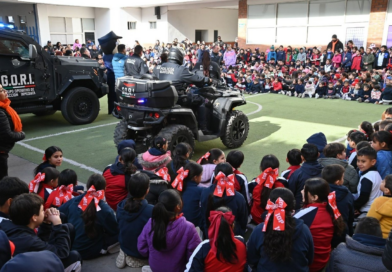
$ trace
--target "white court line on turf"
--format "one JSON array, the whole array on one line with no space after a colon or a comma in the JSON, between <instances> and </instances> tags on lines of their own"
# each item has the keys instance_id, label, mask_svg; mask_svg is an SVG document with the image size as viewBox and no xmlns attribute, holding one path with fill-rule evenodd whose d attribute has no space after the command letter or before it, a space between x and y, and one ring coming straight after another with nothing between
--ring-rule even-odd
<instances>
[{"instance_id":1,"label":"white court line on turf","mask_svg":"<svg viewBox=\"0 0 392 272\"><path fill-rule=\"evenodd\" d=\"M35 140L43 139L56 136L73 133L77 132L84 131L96 128L104 127L116 124L119 122L111 122L113 123L104 124L90 127L74 130L67 131L48 135L31 138L21 141L22 142L27 142Z\"/></svg>"},{"instance_id":2,"label":"white court line on turf","mask_svg":"<svg viewBox=\"0 0 392 272\"><path fill-rule=\"evenodd\" d=\"M258 109L254 111L247 114L245 115L249 116L257 113L261 111L262 109L262 105L259 104L254 102L247 101L247 103L253 104L258 106Z\"/></svg>"},{"instance_id":3,"label":"white court line on turf","mask_svg":"<svg viewBox=\"0 0 392 272\"><path fill-rule=\"evenodd\" d=\"M75 166L89 171L94 173L101 174L103 172L92 167L88 166L84 164L79 163L73 160L63 157L63 161ZM37 148L23 142L17 142L16 144L20 145L26 148L39 153L44 154L45 152L44 150Z\"/></svg>"}]
</instances>

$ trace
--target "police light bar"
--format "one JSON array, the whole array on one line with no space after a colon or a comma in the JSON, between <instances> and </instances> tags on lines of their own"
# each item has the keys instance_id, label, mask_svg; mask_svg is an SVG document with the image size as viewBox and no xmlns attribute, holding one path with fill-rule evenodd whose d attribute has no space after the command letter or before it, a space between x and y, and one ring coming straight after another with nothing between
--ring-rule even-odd
<instances>
[{"instance_id":1,"label":"police light bar","mask_svg":"<svg viewBox=\"0 0 392 272\"><path fill-rule=\"evenodd\" d=\"M13 29L16 27L14 25L10 24L6 24L0 23L0 28L8 28Z\"/></svg>"}]
</instances>

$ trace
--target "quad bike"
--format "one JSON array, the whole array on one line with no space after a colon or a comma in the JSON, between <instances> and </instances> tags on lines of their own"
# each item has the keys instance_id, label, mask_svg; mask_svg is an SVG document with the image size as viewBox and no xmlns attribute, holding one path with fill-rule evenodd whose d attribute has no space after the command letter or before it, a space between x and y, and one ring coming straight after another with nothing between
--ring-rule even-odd
<instances>
[{"instance_id":1,"label":"quad bike","mask_svg":"<svg viewBox=\"0 0 392 272\"><path fill-rule=\"evenodd\" d=\"M240 92L218 85L205 87L197 89L198 94L206 102L207 114L207 129L212 132L206 136L199 128L196 116L190 105L192 98L189 94L183 93L178 94L176 88L172 86L170 81L162 81L156 80L150 75L145 75L140 79L127 76L116 80L116 93L118 101L115 105L122 118L115 128L114 139L116 146L124 139L135 139L137 153L145 152L150 145L152 139L157 136L161 136L168 140L169 144L168 150L173 150L178 143L186 142L194 149L195 139L201 142L212 140L220 137L224 145L229 148L236 148L241 146L247 138L249 130L249 124L247 116L243 112L233 109L247 103Z\"/></svg>"}]
</instances>

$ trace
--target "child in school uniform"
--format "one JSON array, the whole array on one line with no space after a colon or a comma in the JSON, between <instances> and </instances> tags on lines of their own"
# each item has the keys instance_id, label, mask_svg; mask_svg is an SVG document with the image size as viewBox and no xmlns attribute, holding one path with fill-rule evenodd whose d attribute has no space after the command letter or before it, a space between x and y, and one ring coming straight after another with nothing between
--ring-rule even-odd
<instances>
[{"instance_id":1,"label":"child in school uniform","mask_svg":"<svg viewBox=\"0 0 392 272\"><path fill-rule=\"evenodd\" d=\"M381 98L381 94L382 94L380 90L380 86L379 85L375 85L374 87L373 85L373 90L371 91L371 95L370 99L365 100L364 102L367 103L379 104L379 102Z\"/></svg>"},{"instance_id":2,"label":"child in school uniform","mask_svg":"<svg viewBox=\"0 0 392 272\"><path fill-rule=\"evenodd\" d=\"M167 150L168 148L168 140L162 137L156 137L153 141L152 146L149 150L142 154L137 155L138 161L142 166L144 170L154 171L155 170L167 165L171 160L171 152Z\"/></svg>"},{"instance_id":3,"label":"child in school uniform","mask_svg":"<svg viewBox=\"0 0 392 272\"><path fill-rule=\"evenodd\" d=\"M387 239L391 231L392 227L392 175L387 175L381 183L380 188L384 195L379 197L374 200L367 214L368 217L372 217L377 219L380 223L381 228L383 235L382 233L384 239Z\"/></svg>"},{"instance_id":4,"label":"child in school uniform","mask_svg":"<svg viewBox=\"0 0 392 272\"><path fill-rule=\"evenodd\" d=\"M320 81L319 85L316 89L315 99L316 97L316 99L321 98L322 98L326 95L327 91L327 84L325 82L321 81Z\"/></svg>"},{"instance_id":5,"label":"child in school uniform","mask_svg":"<svg viewBox=\"0 0 392 272\"><path fill-rule=\"evenodd\" d=\"M385 179L386 176L392 174L392 150L391 152L392 144L392 135L390 132L386 131L381 131L374 133L372 136L372 146L377 152L377 160L376 167L382 179Z\"/></svg>"},{"instance_id":6,"label":"child in school uniform","mask_svg":"<svg viewBox=\"0 0 392 272\"><path fill-rule=\"evenodd\" d=\"M203 241L195 250L190 258L185 271L246 271L246 247L244 239L240 236L234 236L233 230L235 217L229 208L225 207L221 207L214 211L211 211L209 216L210 226L208 230L210 234L210 239Z\"/></svg>"},{"instance_id":7,"label":"child in school uniform","mask_svg":"<svg viewBox=\"0 0 392 272\"><path fill-rule=\"evenodd\" d=\"M87 192L64 203L58 210L65 215L69 223L73 225L75 229L75 237L72 249L78 251L85 260L95 258L110 253L113 247L118 244L118 225L113 211L110 207L104 200L105 194L106 182L102 175L92 174L87 182Z\"/></svg>"},{"instance_id":8,"label":"child in school uniform","mask_svg":"<svg viewBox=\"0 0 392 272\"><path fill-rule=\"evenodd\" d=\"M178 191L181 195L183 202L182 212L187 221L193 223L195 227L199 227L201 223L201 212L200 203L201 195L205 187L198 186L201 180L203 171L203 167L200 165L190 160L185 166L177 171L177 176L172 183L172 187Z\"/></svg>"},{"instance_id":9,"label":"child in school uniform","mask_svg":"<svg viewBox=\"0 0 392 272\"><path fill-rule=\"evenodd\" d=\"M190 157L193 151L192 147L189 144L185 143L178 143L175 148L172 161L166 165L166 167L170 176L171 181L172 181L176 178L177 174L177 172L180 168L185 166L189 161L189 157Z\"/></svg>"},{"instance_id":10,"label":"child in school uniform","mask_svg":"<svg viewBox=\"0 0 392 272\"><path fill-rule=\"evenodd\" d=\"M271 192L274 188L285 187L282 181L278 179L279 173L279 160L273 155L267 155L262 158L260 165L261 172L259 176L249 184L249 189L252 195L253 200L251 209L250 213L254 222L258 224L262 223L262 214L264 213L267 201Z\"/></svg>"},{"instance_id":11,"label":"child in school uniform","mask_svg":"<svg viewBox=\"0 0 392 272\"><path fill-rule=\"evenodd\" d=\"M236 217L235 222L234 234L244 236L248 220L248 210L246 201L240 192L235 191L234 187L235 179L234 181L233 169L231 165L227 163L221 163L216 166L214 184L202 192L201 201L201 211L202 217L201 230L203 231L204 237L207 237L209 223L207 215L212 211L222 206L228 206Z\"/></svg>"},{"instance_id":12,"label":"child in school uniform","mask_svg":"<svg viewBox=\"0 0 392 272\"><path fill-rule=\"evenodd\" d=\"M358 168L361 174L360 176L360 180L358 184L357 192L354 196L354 202L355 214L360 218L365 217L371 206L371 205L376 198L383 195L383 193L380 188L381 183L382 179L375 166L377 161L377 153L372 147L362 148L363 149L358 150L357 155L357 160Z\"/></svg>"},{"instance_id":13,"label":"child in school uniform","mask_svg":"<svg viewBox=\"0 0 392 272\"><path fill-rule=\"evenodd\" d=\"M224 162L225 162L225 155L223 151L217 148L213 148L203 155L197 162L198 163L202 165L203 169L203 173L201 181L199 185L199 186L203 187L207 187L211 186L211 182L213 178L215 169L217 164Z\"/></svg>"},{"instance_id":14,"label":"child in school uniform","mask_svg":"<svg viewBox=\"0 0 392 272\"><path fill-rule=\"evenodd\" d=\"M201 242L200 238L194 225L186 220L181 213L182 206L182 202L180 194L176 190L170 189L163 192L159 197L158 203L153 207L152 216L146 224L138 238L138 250L141 255L149 258L149 264L153 272L163 272L170 271L177 272L184 271L187 263L193 252Z\"/></svg>"},{"instance_id":15,"label":"child in school uniform","mask_svg":"<svg viewBox=\"0 0 392 272\"><path fill-rule=\"evenodd\" d=\"M357 144L363 141L367 141L367 138L365 134L360 131L355 131L349 134L349 145L352 149L352 151L350 155L348 160L349 164L353 166L356 170L357 168Z\"/></svg>"},{"instance_id":16,"label":"child in school uniform","mask_svg":"<svg viewBox=\"0 0 392 272\"><path fill-rule=\"evenodd\" d=\"M242 173L238 170L241 166L242 165L244 160L244 153L238 150L232 150L234 151L230 151L228 155L227 154L226 162L230 164L233 168L233 170L235 178L235 190L241 193L248 204L249 206L251 203L251 198L249 194L248 183L247 177Z\"/></svg>"},{"instance_id":17,"label":"child in school uniform","mask_svg":"<svg viewBox=\"0 0 392 272\"><path fill-rule=\"evenodd\" d=\"M27 184L16 177L10 177L9 176L2 178L0 181L0 222L5 219L9 219L9 209L12 202L15 197L24 193L29 193L29 190Z\"/></svg>"},{"instance_id":18,"label":"child in school uniform","mask_svg":"<svg viewBox=\"0 0 392 272\"><path fill-rule=\"evenodd\" d=\"M42 173L44 169L48 167L55 168L61 166L63 159L63 154L62 149L56 146L51 146L46 149L42 159L43 161L42 163L37 166L34 170L34 175L36 175L41 172Z\"/></svg>"},{"instance_id":19,"label":"child in school uniform","mask_svg":"<svg viewBox=\"0 0 392 272\"><path fill-rule=\"evenodd\" d=\"M41 172L37 173L35 177L29 184L29 192L38 194L44 201L44 203L46 203L49 197L49 196L58 185L58 179L60 172L55 168L51 167L47 167L42 170L42 174Z\"/></svg>"},{"instance_id":20,"label":"child in school uniform","mask_svg":"<svg viewBox=\"0 0 392 272\"><path fill-rule=\"evenodd\" d=\"M124 268L125 266L136 267L141 267L148 264L148 260L139 253L137 246L138 237L141 233L144 227L152 215L152 211L154 206L149 204L145 198L148 192L150 184L150 180L148 176L142 173L132 175L128 184L129 197L118 204L117 212L116 216L119 229L119 234L120 252L116 260L116 266L119 268Z\"/></svg>"},{"instance_id":21,"label":"child in school uniform","mask_svg":"<svg viewBox=\"0 0 392 272\"><path fill-rule=\"evenodd\" d=\"M290 164L289 168L281 173L281 177L287 180L289 180L289 179L293 173L301 167L302 162L301 151L298 149L292 149L287 153L286 162Z\"/></svg>"}]
</instances>

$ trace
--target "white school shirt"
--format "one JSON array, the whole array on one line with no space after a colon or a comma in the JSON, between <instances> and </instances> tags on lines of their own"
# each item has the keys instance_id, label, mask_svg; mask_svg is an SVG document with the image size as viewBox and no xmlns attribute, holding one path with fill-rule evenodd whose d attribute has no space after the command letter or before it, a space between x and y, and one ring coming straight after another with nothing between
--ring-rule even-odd
<instances>
[{"instance_id":1,"label":"white school shirt","mask_svg":"<svg viewBox=\"0 0 392 272\"><path fill-rule=\"evenodd\" d=\"M358 199L359 195L360 195L361 183L362 179L366 178L372 182L372 190L370 194L369 199L367 203L361 207L360 211L363 212L368 212L371 206L371 205L375 199L381 196L383 196L383 192L380 190L380 186L382 182L382 179L378 171L368 171L365 175L362 175L359 181L357 188L357 193L353 195L355 200Z\"/></svg>"}]
</instances>

